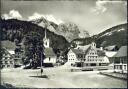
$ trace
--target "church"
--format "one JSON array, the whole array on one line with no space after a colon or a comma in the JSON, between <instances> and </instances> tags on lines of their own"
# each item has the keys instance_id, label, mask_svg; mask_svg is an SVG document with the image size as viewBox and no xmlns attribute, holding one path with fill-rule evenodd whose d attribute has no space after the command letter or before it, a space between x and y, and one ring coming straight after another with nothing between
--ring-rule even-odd
<instances>
[{"instance_id":1,"label":"church","mask_svg":"<svg viewBox=\"0 0 128 89\"><path fill-rule=\"evenodd\" d=\"M47 37L47 33L45 29L45 36L43 40L44 44L44 53L45 57L44 62L44 66L54 66L55 62L56 64L57 58L57 57L53 50L50 46L50 41Z\"/></svg>"}]
</instances>

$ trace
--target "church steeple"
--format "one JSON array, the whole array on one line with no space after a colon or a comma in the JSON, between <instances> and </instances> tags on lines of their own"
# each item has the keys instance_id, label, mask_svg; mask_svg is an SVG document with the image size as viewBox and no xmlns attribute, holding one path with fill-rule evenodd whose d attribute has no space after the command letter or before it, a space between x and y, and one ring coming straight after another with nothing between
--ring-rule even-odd
<instances>
[{"instance_id":1,"label":"church steeple","mask_svg":"<svg viewBox=\"0 0 128 89\"><path fill-rule=\"evenodd\" d=\"M45 34L43 35L45 35L43 40L44 44L45 49L46 48L49 48L49 44L50 42L48 38L47 37L47 31L46 33L47 30L45 28Z\"/></svg>"},{"instance_id":2,"label":"church steeple","mask_svg":"<svg viewBox=\"0 0 128 89\"><path fill-rule=\"evenodd\" d=\"M46 28L45 31L45 37L43 38L47 39Z\"/></svg>"}]
</instances>

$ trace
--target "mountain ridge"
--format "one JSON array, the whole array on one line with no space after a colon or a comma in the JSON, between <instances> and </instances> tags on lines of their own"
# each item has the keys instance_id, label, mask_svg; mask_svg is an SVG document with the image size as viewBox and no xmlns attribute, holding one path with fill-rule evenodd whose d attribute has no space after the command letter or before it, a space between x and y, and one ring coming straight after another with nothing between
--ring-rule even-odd
<instances>
[{"instance_id":1,"label":"mountain ridge","mask_svg":"<svg viewBox=\"0 0 128 89\"><path fill-rule=\"evenodd\" d=\"M78 41L79 41L83 44L81 45L86 45L92 42L93 41L95 41L97 45L97 47L103 46L106 47L104 46L117 45L119 47L124 46L122 45L127 45L127 23L122 23L124 24L120 24L107 29L104 31L100 33L87 38L85 38L81 39L83 38L75 39L71 42Z\"/></svg>"},{"instance_id":2,"label":"mountain ridge","mask_svg":"<svg viewBox=\"0 0 128 89\"><path fill-rule=\"evenodd\" d=\"M84 37L89 37L89 35L88 31L84 30L84 31L79 28L75 23L70 22L60 23L59 25L54 23L54 22L49 21L42 17L40 18L29 22L31 22L37 24L42 27L46 28L55 33L63 36L69 41L67 42L70 42L74 39L81 37L81 38L83 37L79 35L81 32Z\"/></svg>"}]
</instances>

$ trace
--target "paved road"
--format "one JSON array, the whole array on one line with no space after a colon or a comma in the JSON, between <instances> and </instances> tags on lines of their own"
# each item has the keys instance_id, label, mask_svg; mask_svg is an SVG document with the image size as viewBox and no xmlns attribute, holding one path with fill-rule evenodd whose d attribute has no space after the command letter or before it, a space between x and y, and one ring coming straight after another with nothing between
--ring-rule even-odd
<instances>
[{"instance_id":1,"label":"paved road","mask_svg":"<svg viewBox=\"0 0 128 89\"><path fill-rule=\"evenodd\" d=\"M127 83L126 81L117 79L102 75L98 74L98 72L66 72L64 69L60 68L45 68L44 71L44 75L46 75L49 77L47 78L42 78L32 77L35 76L40 76L40 71L39 69L33 70L25 70L19 69L3 70L1 71L2 77L2 81L6 83L12 84L13 86L20 87L40 88L72 88L125 88L127 87Z\"/></svg>"}]
</instances>

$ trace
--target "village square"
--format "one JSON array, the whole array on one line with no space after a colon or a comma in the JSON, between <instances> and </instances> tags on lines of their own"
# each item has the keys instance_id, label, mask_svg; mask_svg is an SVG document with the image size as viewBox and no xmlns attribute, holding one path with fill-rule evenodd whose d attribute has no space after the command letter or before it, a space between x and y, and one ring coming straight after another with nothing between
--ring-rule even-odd
<instances>
[{"instance_id":1,"label":"village square","mask_svg":"<svg viewBox=\"0 0 128 89\"><path fill-rule=\"evenodd\" d=\"M126 54L127 46L122 46L122 47L118 49L116 45L105 47L106 48L101 47L97 49L96 44L94 41L90 44L83 46L79 46L80 42L75 41L78 47L74 48L70 48L67 54L67 60L64 64L61 58L64 56L59 56L58 58L50 46L50 41L48 37L47 38L47 33L45 30L45 36L43 40L45 49L44 48L45 59L42 58L42 60L41 65L34 69L29 68L31 64L32 63L25 65L22 64L23 50L19 52L15 52L14 50L9 50L5 48L5 53L2 58L1 63L1 75L1 79L3 84L10 84L15 87L40 87L38 88L45 87L52 88L61 87L71 87L75 88L84 87L90 87L88 88L95 87L107 87L114 88L118 87L123 88L121 87L126 87L127 71L127 56ZM22 47L21 43L20 45L17 45L17 49L18 48ZM4 40L2 44L6 44L6 40L5 42ZM63 85L64 82L67 85ZM114 81L110 83L109 81ZM76 79L78 80L73 80ZM35 82L30 82L33 81ZM119 82L114 82L117 81ZM78 83L81 82L83 83Z\"/></svg>"}]
</instances>

